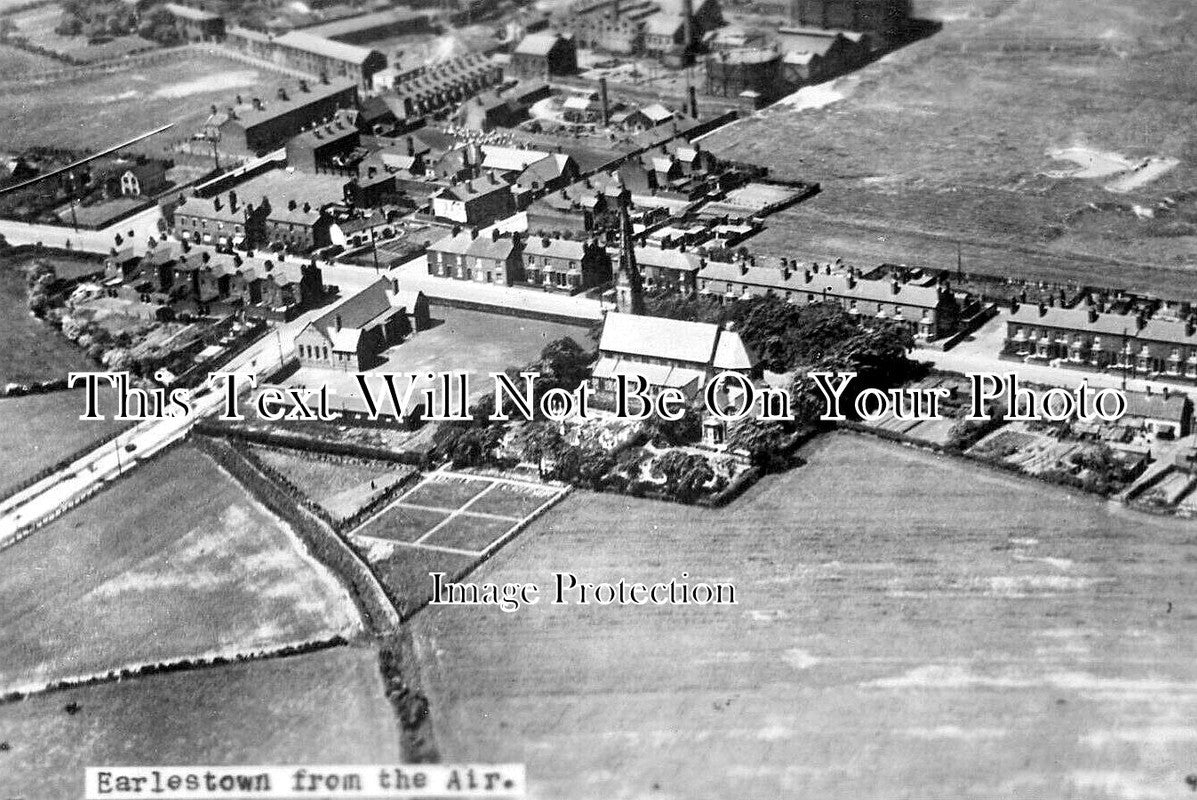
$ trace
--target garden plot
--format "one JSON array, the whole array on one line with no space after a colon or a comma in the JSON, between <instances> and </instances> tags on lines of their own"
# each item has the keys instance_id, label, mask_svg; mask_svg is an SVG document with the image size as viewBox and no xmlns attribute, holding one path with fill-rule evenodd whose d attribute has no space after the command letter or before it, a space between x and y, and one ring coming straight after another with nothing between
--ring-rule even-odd
<instances>
[{"instance_id":1,"label":"garden plot","mask_svg":"<svg viewBox=\"0 0 1197 800\"><path fill-rule=\"evenodd\" d=\"M406 615L414 612L431 598L431 572L444 572L450 581L469 571L513 537L524 525L567 493L569 489L506 477L467 475L443 470L430 474L396 501L348 534L352 542L363 551L380 578L399 599Z\"/></svg>"}]
</instances>

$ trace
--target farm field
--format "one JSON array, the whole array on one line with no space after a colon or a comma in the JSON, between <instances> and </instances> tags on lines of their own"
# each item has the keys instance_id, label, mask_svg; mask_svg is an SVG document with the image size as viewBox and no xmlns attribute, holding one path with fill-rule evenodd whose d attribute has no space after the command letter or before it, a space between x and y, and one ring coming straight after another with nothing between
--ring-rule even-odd
<instances>
[{"instance_id":1,"label":"farm field","mask_svg":"<svg viewBox=\"0 0 1197 800\"><path fill-rule=\"evenodd\" d=\"M90 444L95 444L113 437L126 428L127 424L108 419L101 421L80 420L79 416L86 410L86 395L83 389L0 399L0 498L9 495L27 479L86 448ZM91 368L81 364L82 369Z\"/></svg>"},{"instance_id":2,"label":"farm field","mask_svg":"<svg viewBox=\"0 0 1197 800\"><path fill-rule=\"evenodd\" d=\"M339 460L320 460L296 451L262 447L252 447L254 454L266 464L283 474L309 497L335 517L343 519L351 516L397 483L407 480L416 470L412 467L393 463Z\"/></svg>"},{"instance_id":3,"label":"farm field","mask_svg":"<svg viewBox=\"0 0 1197 800\"><path fill-rule=\"evenodd\" d=\"M1192 66L1197 44L1191 35L1197 10L1184 0L1145 4L1121 0L927 0L915 3L915 15L942 20L944 30L834 83L824 85L711 135L703 142L715 152L769 166L777 176L820 181L823 194L770 220L768 231L748 246L804 259L842 258L867 265L885 261L955 267L956 241L962 241L966 270L1127 286L1170 295L1197 291L1197 194L1197 144L1190 122L1197 97Z\"/></svg>"},{"instance_id":4,"label":"farm field","mask_svg":"<svg viewBox=\"0 0 1197 800\"><path fill-rule=\"evenodd\" d=\"M0 552L0 631L7 645L0 652L0 690L39 686L64 678L102 673L132 664L167 662L208 655L259 652L338 635L353 636L360 627L350 596L325 569L309 558L279 521L255 503L244 490L203 455L185 445L138 470L16 544Z\"/></svg>"},{"instance_id":5,"label":"farm field","mask_svg":"<svg viewBox=\"0 0 1197 800\"><path fill-rule=\"evenodd\" d=\"M733 582L736 606L531 606L510 614L494 608L428 607L412 620L422 681L431 699L439 751L446 760L527 761L531 798L859 797L1165 797L1184 793L1195 738L1191 721L1197 710L1197 609L1189 591L1197 574L1197 541L1191 523L1160 519L870 438L836 434L808 445L806 467L765 479L725 510L705 510L613 495L573 494L470 576L472 582L536 582L551 595L553 571L573 571L580 581L644 581Z\"/></svg>"},{"instance_id":6,"label":"farm field","mask_svg":"<svg viewBox=\"0 0 1197 800\"><path fill-rule=\"evenodd\" d=\"M209 112L210 104L227 105L232 94L272 93L286 80L277 75L250 68L241 63L199 53L188 53L173 60L142 68L87 78L40 85L35 93L19 87L0 93L0 138L11 151L35 145L93 149L117 143L170 122L177 127L136 146L146 153L161 153L170 142L189 138Z\"/></svg>"},{"instance_id":7,"label":"farm field","mask_svg":"<svg viewBox=\"0 0 1197 800\"><path fill-rule=\"evenodd\" d=\"M0 75L7 76L18 76L29 73L47 71L60 68L62 64L52 58L22 50L18 48L6 45L0 45Z\"/></svg>"},{"instance_id":8,"label":"farm field","mask_svg":"<svg viewBox=\"0 0 1197 800\"><path fill-rule=\"evenodd\" d=\"M0 730L10 749L0 754L0 796L35 798L77 797L85 766L102 764L367 764L400 763L398 724L384 693L375 648L343 646L313 653L140 678L31 697L0 706ZM76 714L65 713L64 705L78 704Z\"/></svg>"}]
</instances>

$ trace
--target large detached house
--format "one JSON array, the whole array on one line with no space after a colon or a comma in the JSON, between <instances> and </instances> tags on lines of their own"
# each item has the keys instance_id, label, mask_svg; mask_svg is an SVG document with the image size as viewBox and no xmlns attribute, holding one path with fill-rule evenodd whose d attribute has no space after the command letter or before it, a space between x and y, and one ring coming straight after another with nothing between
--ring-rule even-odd
<instances>
[{"instance_id":1,"label":"large detached house","mask_svg":"<svg viewBox=\"0 0 1197 800\"><path fill-rule=\"evenodd\" d=\"M295 344L300 366L349 371L362 371L374 365L382 352L400 342L410 333L429 327L429 303L422 292L401 290L396 282L380 279L361 292L349 298L303 328L296 337Z\"/></svg>"},{"instance_id":2,"label":"large detached house","mask_svg":"<svg viewBox=\"0 0 1197 800\"><path fill-rule=\"evenodd\" d=\"M450 185L442 189L432 197L432 212L437 218L464 224L487 224L497 219L509 216L515 211L515 201L509 184L498 177L492 171L481 177L461 181L451 177Z\"/></svg>"},{"instance_id":3,"label":"large detached house","mask_svg":"<svg viewBox=\"0 0 1197 800\"><path fill-rule=\"evenodd\" d=\"M623 375L634 386L636 375L648 381L650 394L655 394L666 388L677 388L689 397L694 397L713 376L724 371L736 372L750 378L759 377L761 359L747 346L738 333L713 324L627 314L607 313L598 347L599 358L592 372L591 384L600 400L609 399L615 390L618 376Z\"/></svg>"}]
</instances>

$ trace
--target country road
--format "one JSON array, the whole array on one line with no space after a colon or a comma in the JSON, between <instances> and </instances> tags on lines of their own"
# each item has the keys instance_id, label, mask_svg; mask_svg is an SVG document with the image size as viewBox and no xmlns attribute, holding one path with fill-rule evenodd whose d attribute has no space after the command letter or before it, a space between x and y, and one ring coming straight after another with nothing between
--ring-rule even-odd
<instances>
[{"instance_id":1,"label":"country road","mask_svg":"<svg viewBox=\"0 0 1197 800\"><path fill-rule=\"evenodd\" d=\"M0 547L4 546L24 526L50 515L98 486L136 467L139 462L184 436L199 419L217 413L222 404L223 394L201 388L191 395L193 412L186 416L141 422L131 429L103 443L65 468L0 502ZM328 306L312 310L289 322L281 325L234 358L220 371L236 373L243 383L251 376L258 378L274 371L288 359L293 351L294 336L310 321L326 311ZM331 264L323 267L325 284L339 287L341 300L357 293L379 277L370 269L351 265Z\"/></svg>"}]
</instances>

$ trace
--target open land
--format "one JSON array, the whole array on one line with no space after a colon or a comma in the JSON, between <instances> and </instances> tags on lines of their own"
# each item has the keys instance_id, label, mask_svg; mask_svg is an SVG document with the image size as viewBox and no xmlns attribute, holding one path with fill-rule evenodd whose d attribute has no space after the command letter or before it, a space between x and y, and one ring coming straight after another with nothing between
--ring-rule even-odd
<instances>
[{"instance_id":1,"label":"open land","mask_svg":"<svg viewBox=\"0 0 1197 800\"><path fill-rule=\"evenodd\" d=\"M765 479L728 509L713 511L617 496L575 493L470 577L473 582L538 582L548 592L553 570L572 570L583 581L698 581L735 583L737 606L534 606L509 615L494 608L429 607L413 620L422 678L434 709L438 747L445 758L527 762L532 797L1005 797L1161 797L1182 793L1196 734L1190 722L1197 711L1197 607L1188 599L1197 568L1197 543L1191 525L1132 514L1117 507L872 439L835 434L807 447L808 466Z\"/></svg>"},{"instance_id":2,"label":"open land","mask_svg":"<svg viewBox=\"0 0 1197 800\"><path fill-rule=\"evenodd\" d=\"M36 687L59 679L103 673L132 664L170 662L207 656L262 652L337 635L352 636L359 626L351 599L333 577L304 554L290 532L206 457L186 445L159 458L151 468L140 469L0 554L6 569L0 581L0 629L7 645L0 654L0 687Z\"/></svg>"},{"instance_id":3,"label":"open land","mask_svg":"<svg viewBox=\"0 0 1197 800\"><path fill-rule=\"evenodd\" d=\"M780 213L750 245L761 252L818 260L838 257L865 265L885 261L955 268L957 242L962 244L965 270L1113 286L1187 297L1197 292L1197 142L1190 122L1197 91L1194 70L1194 6L1184 0L1142 4L1125 1L929 0L915 4L915 14L944 21L941 33L896 52L826 89L822 102L779 105L703 139L713 151L769 166L776 175L820 181L824 192L803 206ZM1095 175L1068 158L1078 148L1086 154L1114 154L1127 172Z\"/></svg>"},{"instance_id":4,"label":"open land","mask_svg":"<svg viewBox=\"0 0 1197 800\"><path fill-rule=\"evenodd\" d=\"M24 267L35 259L25 256L5 256L0 261L0 336L8 345L0 361L0 385L12 382L23 383L51 380L65 377L69 371L92 369L92 365L78 348L28 311ZM71 262L62 264L60 277L69 278ZM75 269L89 269L75 261ZM89 268L96 269L94 261Z\"/></svg>"},{"instance_id":5,"label":"open land","mask_svg":"<svg viewBox=\"0 0 1197 800\"><path fill-rule=\"evenodd\" d=\"M490 373L502 372L509 367L522 367L538 358L545 345L563 337L571 337L586 350L592 347L587 327L435 305L431 311L434 326L411 336L400 344L382 353L380 362L371 367L370 372L390 372L421 375L428 373L452 372L469 374L471 392L494 391ZM284 382L292 386L316 387L327 384L335 394L356 395L361 391L355 378L347 372L302 367ZM380 380L371 385L376 394L386 390Z\"/></svg>"},{"instance_id":6,"label":"open land","mask_svg":"<svg viewBox=\"0 0 1197 800\"><path fill-rule=\"evenodd\" d=\"M188 138L208 114L211 103L226 105L232 93L272 92L288 79L220 57L191 52L144 69L118 72L40 86L37 92L15 86L0 96L0 107L6 111L0 124L0 139L10 151L37 145L97 149L102 145L115 144L168 123L175 123L176 128L137 145L141 151L160 154L170 142Z\"/></svg>"},{"instance_id":7,"label":"open land","mask_svg":"<svg viewBox=\"0 0 1197 800\"><path fill-rule=\"evenodd\" d=\"M264 764L378 764L399 762L398 726L384 693L375 648L345 646L313 653L154 676L41 695L0 706L0 736L11 748L0 754L0 796L38 798L77 796L84 767L101 764L177 765L197 763L197 753L207 765ZM78 705L73 715L63 710L69 703Z\"/></svg>"},{"instance_id":8,"label":"open land","mask_svg":"<svg viewBox=\"0 0 1197 800\"><path fill-rule=\"evenodd\" d=\"M62 67L60 63L49 57L33 53L7 45L0 45L0 74L6 77L17 76L29 73L52 70Z\"/></svg>"},{"instance_id":9,"label":"open land","mask_svg":"<svg viewBox=\"0 0 1197 800\"><path fill-rule=\"evenodd\" d=\"M333 460L321 460L301 452L256 446L253 451L259 459L285 476L311 499L335 517L343 519L351 516L396 484L408 479L415 471L413 467L385 462Z\"/></svg>"},{"instance_id":10,"label":"open land","mask_svg":"<svg viewBox=\"0 0 1197 800\"><path fill-rule=\"evenodd\" d=\"M0 497L6 497L25 480L94 444L110 439L126 427L126 423L110 420L79 420L86 407L85 391L81 389L69 391L0 399Z\"/></svg>"}]
</instances>

